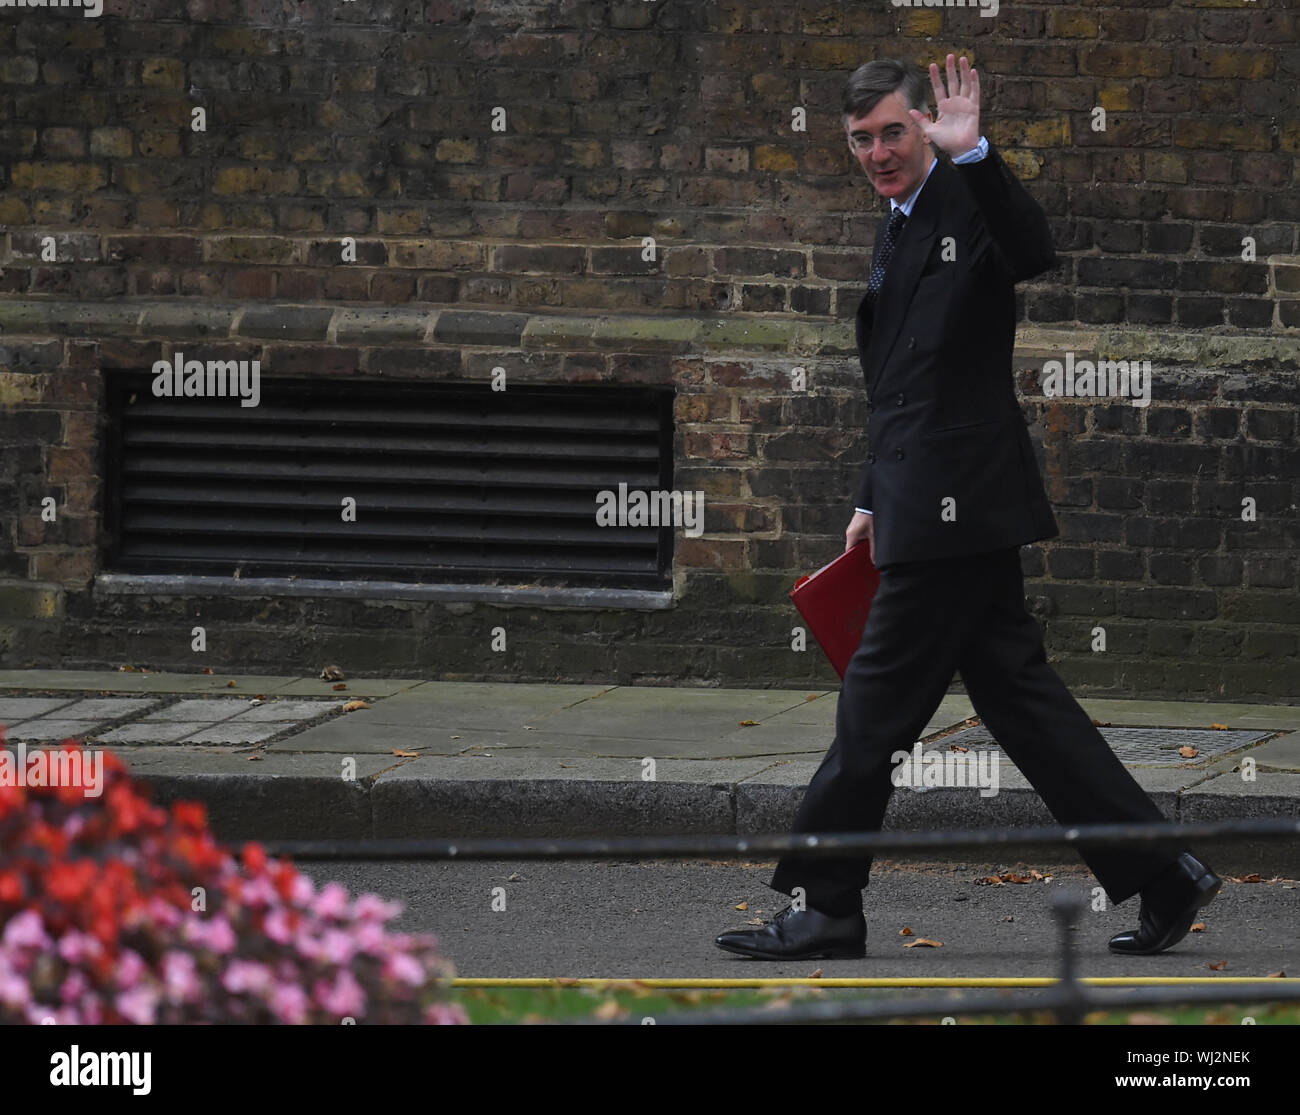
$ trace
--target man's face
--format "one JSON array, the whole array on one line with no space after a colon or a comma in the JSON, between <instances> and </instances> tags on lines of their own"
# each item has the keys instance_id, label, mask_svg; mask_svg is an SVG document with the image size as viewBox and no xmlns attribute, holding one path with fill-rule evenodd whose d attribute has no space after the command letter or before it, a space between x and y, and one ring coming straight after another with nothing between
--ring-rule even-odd
<instances>
[{"instance_id":1,"label":"man's face","mask_svg":"<svg viewBox=\"0 0 1300 1115\"><path fill-rule=\"evenodd\" d=\"M897 90L880 99L868 115L849 118L847 129L851 150L879 195L903 202L919 187L933 157L929 141L909 115L902 92ZM867 133L875 139L872 147L854 150L851 141L855 133ZM899 127L905 129L897 145L887 145L884 139Z\"/></svg>"}]
</instances>

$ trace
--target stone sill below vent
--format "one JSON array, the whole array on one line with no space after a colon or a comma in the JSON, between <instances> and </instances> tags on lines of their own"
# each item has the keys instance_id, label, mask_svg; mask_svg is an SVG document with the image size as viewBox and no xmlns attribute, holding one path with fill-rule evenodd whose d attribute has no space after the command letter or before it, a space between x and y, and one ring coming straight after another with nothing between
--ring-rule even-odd
<instances>
[{"instance_id":1,"label":"stone sill below vent","mask_svg":"<svg viewBox=\"0 0 1300 1115\"><path fill-rule=\"evenodd\" d=\"M102 573L93 578L95 596L156 595L268 596L424 601L432 603L467 602L505 605L634 610L663 610L673 607L673 593L668 590L652 590L572 587L526 587L452 584L420 584L388 581L269 578L239 578L218 576Z\"/></svg>"}]
</instances>

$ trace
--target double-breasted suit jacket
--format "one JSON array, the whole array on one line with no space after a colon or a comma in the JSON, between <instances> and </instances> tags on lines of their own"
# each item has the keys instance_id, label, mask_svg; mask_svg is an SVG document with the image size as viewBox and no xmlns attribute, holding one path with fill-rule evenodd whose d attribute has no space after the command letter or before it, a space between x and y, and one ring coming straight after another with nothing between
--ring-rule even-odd
<instances>
[{"instance_id":1,"label":"double-breasted suit jacket","mask_svg":"<svg viewBox=\"0 0 1300 1115\"><path fill-rule=\"evenodd\" d=\"M986 552L1056 536L1059 532L1048 502L1013 385L1012 360L1015 332L1015 285L1056 265L1047 219L990 143L985 159L953 166L940 156L898 237L875 305L865 297L856 315L857 346L868 395L868 450L855 505L873 512L877 566ZM876 245L883 237L886 219L882 219Z\"/></svg>"}]
</instances>

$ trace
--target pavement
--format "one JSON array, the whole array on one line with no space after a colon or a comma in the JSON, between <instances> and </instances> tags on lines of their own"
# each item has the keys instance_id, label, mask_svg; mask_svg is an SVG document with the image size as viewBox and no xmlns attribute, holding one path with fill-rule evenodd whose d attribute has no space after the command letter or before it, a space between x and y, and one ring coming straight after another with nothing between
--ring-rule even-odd
<instances>
[{"instance_id":1,"label":"pavement","mask_svg":"<svg viewBox=\"0 0 1300 1115\"><path fill-rule=\"evenodd\" d=\"M0 716L9 749L74 738L118 754L163 800L202 800L217 834L225 840L787 833L804 789L833 738L838 691L447 682L409 679L173 673L138 670L0 670ZM1197 822L1253 818L1300 818L1300 706L1078 698L1128 768L1171 820ZM1004 759L995 796L983 796L976 788L895 789L885 829L1052 825L1053 820L1028 782ZM1220 872L1300 875L1300 840L1202 843L1196 847ZM922 734L926 750L997 749L963 694L947 695ZM1012 849L986 853L1009 862ZM1042 854L1026 845L1022 857Z\"/></svg>"}]
</instances>

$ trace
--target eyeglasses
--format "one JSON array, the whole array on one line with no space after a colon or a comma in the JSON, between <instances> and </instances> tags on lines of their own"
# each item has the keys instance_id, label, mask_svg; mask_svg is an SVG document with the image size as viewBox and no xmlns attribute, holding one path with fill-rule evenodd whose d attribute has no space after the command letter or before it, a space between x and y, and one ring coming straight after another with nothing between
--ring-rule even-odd
<instances>
[{"instance_id":1,"label":"eyeglasses","mask_svg":"<svg viewBox=\"0 0 1300 1115\"><path fill-rule=\"evenodd\" d=\"M895 149L902 143L905 135L912 125L893 124L887 127L881 133L880 140L888 149ZM850 146L856 151L870 150L874 148L875 138L868 133L860 132L850 136Z\"/></svg>"}]
</instances>

